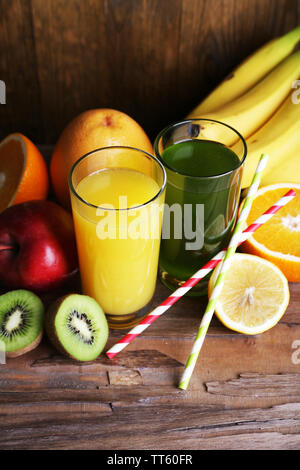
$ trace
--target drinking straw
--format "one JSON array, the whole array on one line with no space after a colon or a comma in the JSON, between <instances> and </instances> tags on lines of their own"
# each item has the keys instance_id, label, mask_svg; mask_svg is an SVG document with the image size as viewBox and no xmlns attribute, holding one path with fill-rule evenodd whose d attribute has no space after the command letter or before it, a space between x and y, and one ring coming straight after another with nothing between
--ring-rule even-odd
<instances>
[{"instance_id":1,"label":"drinking straw","mask_svg":"<svg viewBox=\"0 0 300 470\"><path fill-rule=\"evenodd\" d=\"M107 356L111 359L120 352L138 336L144 331L158 318L163 314L194 286L217 266L225 256L226 250L225 248L216 255L179 288L175 291L157 307L152 311L137 325L133 328L118 342L114 345L106 352ZM247 239L276 213L296 196L296 192L293 190L289 190L286 194L260 216L256 221L246 228L242 234L239 242L239 246Z\"/></svg>"},{"instance_id":2,"label":"drinking straw","mask_svg":"<svg viewBox=\"0 0 300 470\"><path fill-rule=\"evenodd\" d=\"M257 193L263 171L267 163L268 157L266 154L262 154L260 159L251 184L235 227L233 233L223 260L222 265L211 294L205 311L201 321L199 329L181 379L179 386L180 389L186 390L188 386L209 326L214 313L217 302L223 286L226 275L230 267L232 257L238 246L242 232L245 227L245 223L250 211L252 203Z\"/></svg>"}]
</instances>

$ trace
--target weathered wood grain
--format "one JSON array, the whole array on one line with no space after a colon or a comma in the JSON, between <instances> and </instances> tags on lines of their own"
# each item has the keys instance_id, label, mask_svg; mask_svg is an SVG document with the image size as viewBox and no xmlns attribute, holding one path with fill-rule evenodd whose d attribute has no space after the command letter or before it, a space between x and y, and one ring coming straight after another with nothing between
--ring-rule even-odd
<instances>
[{"instance_id":1,"label":"weathered wood grain","mask_svg":"<svg viewBox=\"0 0 300 470\"><path fill-rule=\"evenodd\" d=\"M104 408L97 412L96 405L90 406L73 404L66 418L66 408L61 410L58 403L55 414L46 412L43 419L34 420L27 406L20 406L14 415L9 404L6 418L23 415L23 426L17 423L7 432L0 422L0 448L16 449L25 447L33 449L51 448L112 449L210 449L215 448L242 449L300 449L300 403L272 407L264 410L258 409L231 409L191 406L162 405L131 408L113 408L107 412ZM44 408L40 406L35 409L39 412Z\"/></svg>"},{"instance_id":2,"label":"weathered wood grain","mask_svg":"<svg viewBox=\"0 0 300 470\"><path fill-rule=\"evenodd\" d=\"M7 106L0 106L0 137L12 131L21 131L37 142L54 142L68 121L83 110L96 107L114 107L130 114L141 124L152 137L165 125L181 118L244 58L268 40L291 29L300 23L300 0L83 0L0 0L0 78L6 81L8 92Z\"/></svg>"},{"instance_id":3,"label":"weathered wood grain","mask_svg":"<svg viewBox=\"0 0 300 470\"><path fill-rule=\"evenodd\" d=\"M174 368L183 365L171 357L161 353L156 350L142 350L137 353L134 351L125 351L121 356L121 354L112 361L104 355L102 355L95 361L89 363L85 363L85 366L102 364L106 367L111 367L112 369L125 367L130 368L138 367L139 368ZM78 366L78 362L69 358L57 355L51 355L44 358L38 359L31 364L31 367L45 367L50 368L54 366L67 364L67 366L74 365Z\"/></svg>"},{"instance_id":4,"label":"weathered wood grain","mask_svg":"<svg viewBox=\"0 0 300 470\"><path fill-rule=\"evenodd\" d=\"M174 306L172 315L179 320L180 328L168 328L171 318L167 315L153 326L112 362L102 355L95 362L81 364L58 355L45 340L37 350L17 359L9 360L5 366L0 366L0 449L181 449L300 449L300 366L291 362L291 340L300 335L300 329L296 322L280 324L265 334L251 338L236 334L224 334L223 328L216 324L213 333L209 332L189 389L186 393L176 387L193 340L193 310L177 311L178 306ZM121 332L115 332L109 341L115 341ZM165 288L158 284L159 296ZM181 328L189 330L189 334L182 334ZM188 300L197 303L196 299Z\"/></svg>"},{"instance_id":5,"label":"weathered wood grain","mask_svg":"<svg viewBox=\"0 0 300 470\"><path fill-rule=\"evenodd\" d=\"M23 129L28 135L35 139L40 135L43 125L39 115L41 111L40 90L40 86L38 74L38 65L35 53L35 41L32 20L31 4L29 0L17 0L9 1L5 0L0 2L0 79L5 81L6 87L6 105L0 105L0 138L11 132Z\"/></svg>"},{"instance_id":6,"label":"weathered wood grain","mask_svg":"<svg viewBox=\"0 0 300 470\"><path fill-rule=\"evenodd\" d=\"M255 394L255 397L268 396L266 397L279 396L283 397L286 396L299 396L300 392L300 374L285 374L267 375L263 376L255 373L241 373L238 378L226 381L206 382L205 386L206 386L208 393L221 395L224 396L243 396L248 397L252 394Z\"/></svg>"}]
</instances>

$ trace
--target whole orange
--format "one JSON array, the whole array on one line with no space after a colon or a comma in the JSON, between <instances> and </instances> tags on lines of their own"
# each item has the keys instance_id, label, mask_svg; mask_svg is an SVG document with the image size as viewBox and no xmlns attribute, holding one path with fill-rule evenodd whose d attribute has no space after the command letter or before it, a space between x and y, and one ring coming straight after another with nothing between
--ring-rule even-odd
<instances>
[{"instance_id":1,"label":"whole orange","mask_svg":"<svg viewBox=\"0 0 300 470\"><path fill-rule=\"evenodd\" d=\"M103 108L91 110L84 112L71 121L62 133L54 149L50 165L50 171L53 188L58 199L65 208L70 209L70 199L68 185L68 174L73 164L81 157L87 153L102 147L113 146L131 146L148 152L153 154L153 148L151 143L145 132L138 123L125 113L112 109Z\"/></svg>"}]
</instances>

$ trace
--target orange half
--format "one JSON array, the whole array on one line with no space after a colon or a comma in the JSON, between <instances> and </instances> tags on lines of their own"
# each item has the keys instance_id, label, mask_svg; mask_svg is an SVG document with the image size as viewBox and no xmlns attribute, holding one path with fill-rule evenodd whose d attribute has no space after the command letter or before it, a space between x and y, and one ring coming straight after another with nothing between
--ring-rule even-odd
<instances>
[{"instance_id":1,"label":"orange half","mask_svg":"<svg viewBox=\"0 0 300 470\"><path fill-rule=\"evenodd\" d=\"M0 213L11 205L35 199L46 199L49 187L49 181L47 167L44 159L38 149L28 138L23 135L18 133L14 133L5 138L0 144Z\"/></svg>"},{"instance_id":2,"label":"orange half","mask_svg":"<svg viewBox=\"0 0 300 470\"><path fill-rule=\"evenodd\" d=\"M297 194L293 200L283 207L267 222L260 228L247 240L241 246L241 251L260 256L272 262L280 268L290 282L300 282L300 184L279 183L260 188L254 201L249 215L247 221L248 226L253 222L289 190L294 189Z\"/></svg>"}]
</instances>

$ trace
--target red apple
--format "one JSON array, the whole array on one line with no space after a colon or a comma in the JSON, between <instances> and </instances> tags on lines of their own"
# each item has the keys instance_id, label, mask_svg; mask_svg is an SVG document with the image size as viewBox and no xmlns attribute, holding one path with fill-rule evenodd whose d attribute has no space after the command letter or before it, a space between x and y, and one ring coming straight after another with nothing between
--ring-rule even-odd
<instances>
[{"instance_id":1,"label":"red apple","mask_svg":"<svg viewBox=\"0 0 300 470\"><path fill-rule=\"evenodd\" d=\"M0 281L10 288L23 288L35 291L47 291L64 283L77 266L77 255L72 217L69 213L52 201L30 201L7 208L0 216Z\"/></svg>"}]
</instances>

